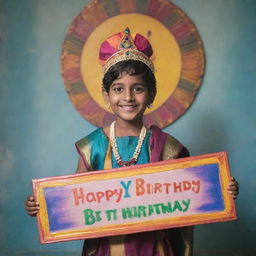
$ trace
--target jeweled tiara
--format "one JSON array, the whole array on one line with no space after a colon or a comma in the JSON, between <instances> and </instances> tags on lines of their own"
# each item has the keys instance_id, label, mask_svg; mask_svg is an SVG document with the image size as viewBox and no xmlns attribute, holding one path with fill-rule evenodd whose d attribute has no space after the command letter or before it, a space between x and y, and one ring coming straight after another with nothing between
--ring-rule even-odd
<instances>
[{"instance_id":1,"label":"jeweled tiara","mask_svg":"<svg viewBox=\"0 0 256 256\"><path fill-rule=\"evenodd\" d=\"M154 65L150 57L152 56L153 52L152 48L148 40L140 34L136 34L133 38L128 27L124 31L111 36L108 38L101 44L99 56L99 61L103 68L103 73L106 74L110 67L121 61L134 60L142 62L148 66L153 73L154 71Z\"/></svg>"}]
</instances>

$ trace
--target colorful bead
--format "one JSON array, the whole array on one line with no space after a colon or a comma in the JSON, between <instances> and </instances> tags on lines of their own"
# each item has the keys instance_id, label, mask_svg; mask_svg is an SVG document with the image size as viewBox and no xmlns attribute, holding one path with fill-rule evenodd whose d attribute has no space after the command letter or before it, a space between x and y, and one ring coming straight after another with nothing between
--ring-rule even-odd
<instances>
[{"instance_id":1,"label":"colorful bead","mask_svg":"<svg viewBox=\"0 0 256 256\"><path fill-rule=\"evenodd\" d=\"M137 145L134 152L132 159L129 161L122 161L120 155L119 155L116 141L115 134L115 121L111 123L110 128L110 143L113 153L118 165L121 166L130 166L136 163L142 147L142 145L146 135L146 128L144 125L142 126L138 141Z\"/></svg>"}]
</instances>

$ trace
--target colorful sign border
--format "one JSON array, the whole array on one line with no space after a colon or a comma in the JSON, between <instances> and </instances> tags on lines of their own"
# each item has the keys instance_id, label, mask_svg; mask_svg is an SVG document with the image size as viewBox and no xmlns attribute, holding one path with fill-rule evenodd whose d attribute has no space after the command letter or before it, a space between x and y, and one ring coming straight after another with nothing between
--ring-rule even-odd
<instances>
[{"instance_id":1,"label":"colorful sign border","mask_svg":"<svg viewBox=\"0 0 256 256\"><path fill-rule=\"evenodd\" d=\"M234 202L232 196L228 194L227 188L230 180L230 173L226 152L220 152L211 154L159 162L155 163L147 164L109 170L96 171L92 172L55 177L36 179L32 180L34 194L40 205L40 209L37 217L40 240L42 244L66 241L99 237L132 233L179 227L232 220L236 219L236 214ZM67 229L63 231L50 231L46 200L45 195L45 190L49 188L62 187L75 184L84 184L90 182L98 182L104 180L110 180L135 176L140 175L149 175L160 172L173 171L182 172L182 170L194 167L203 167L210 164L218 164L219 185L221 189L221 194L224 204L223 210L199 214L174 217L169 217L158 219L127 223L122 223L96 227L88 226L78 229Z\"/></svg>"}]
</instances>

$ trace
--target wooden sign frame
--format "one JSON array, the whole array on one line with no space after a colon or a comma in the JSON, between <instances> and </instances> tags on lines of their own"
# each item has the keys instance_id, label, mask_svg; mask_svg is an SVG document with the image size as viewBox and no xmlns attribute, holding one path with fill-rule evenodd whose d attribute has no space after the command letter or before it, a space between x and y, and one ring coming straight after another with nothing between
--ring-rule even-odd
<instances>
[{"instance_id":1,"label":"wooden sign frame","mask_svg":"<svg viewBox=\"0 0 256 256\"><path fill-rule=\"evenodd\" d=\"M227 156L225 152L203 155L128 167L55 177L32 180L34 194L40 205L40 209L37 218L41 244L49 243L133 233L216 222L232 220L237 219L233 197L228 194L227 188L230 180L230 174ZM91 192L86 191L87 187ZM116 183L120 187L115 187Z\"/></svg>"}]
</instances>

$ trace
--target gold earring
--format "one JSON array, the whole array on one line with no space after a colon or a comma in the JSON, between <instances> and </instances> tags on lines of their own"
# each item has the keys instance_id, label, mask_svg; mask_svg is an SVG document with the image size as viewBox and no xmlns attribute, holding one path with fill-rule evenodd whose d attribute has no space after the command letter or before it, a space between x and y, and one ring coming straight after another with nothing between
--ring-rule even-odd
<instances>
[{"instance_id":1,"label":"gold earring","mask_svg":"<svg viewBox=\"0 0 256 256\"><path fill-rule=\"evenodd\" d=\"M150 103L147 105L148 109L149 109L153 107L153 105L154 104Z\"/></svg>"},{"instance_id":2,"label":"gold earring","mask_svg":"<svg viewBox=\"0 0 256 256\"><path fill-rule=\"evenodd\" d=\"M110 103L105 103L105 107L108 108L110 108Z\"/></svg>"}]
</instances>

